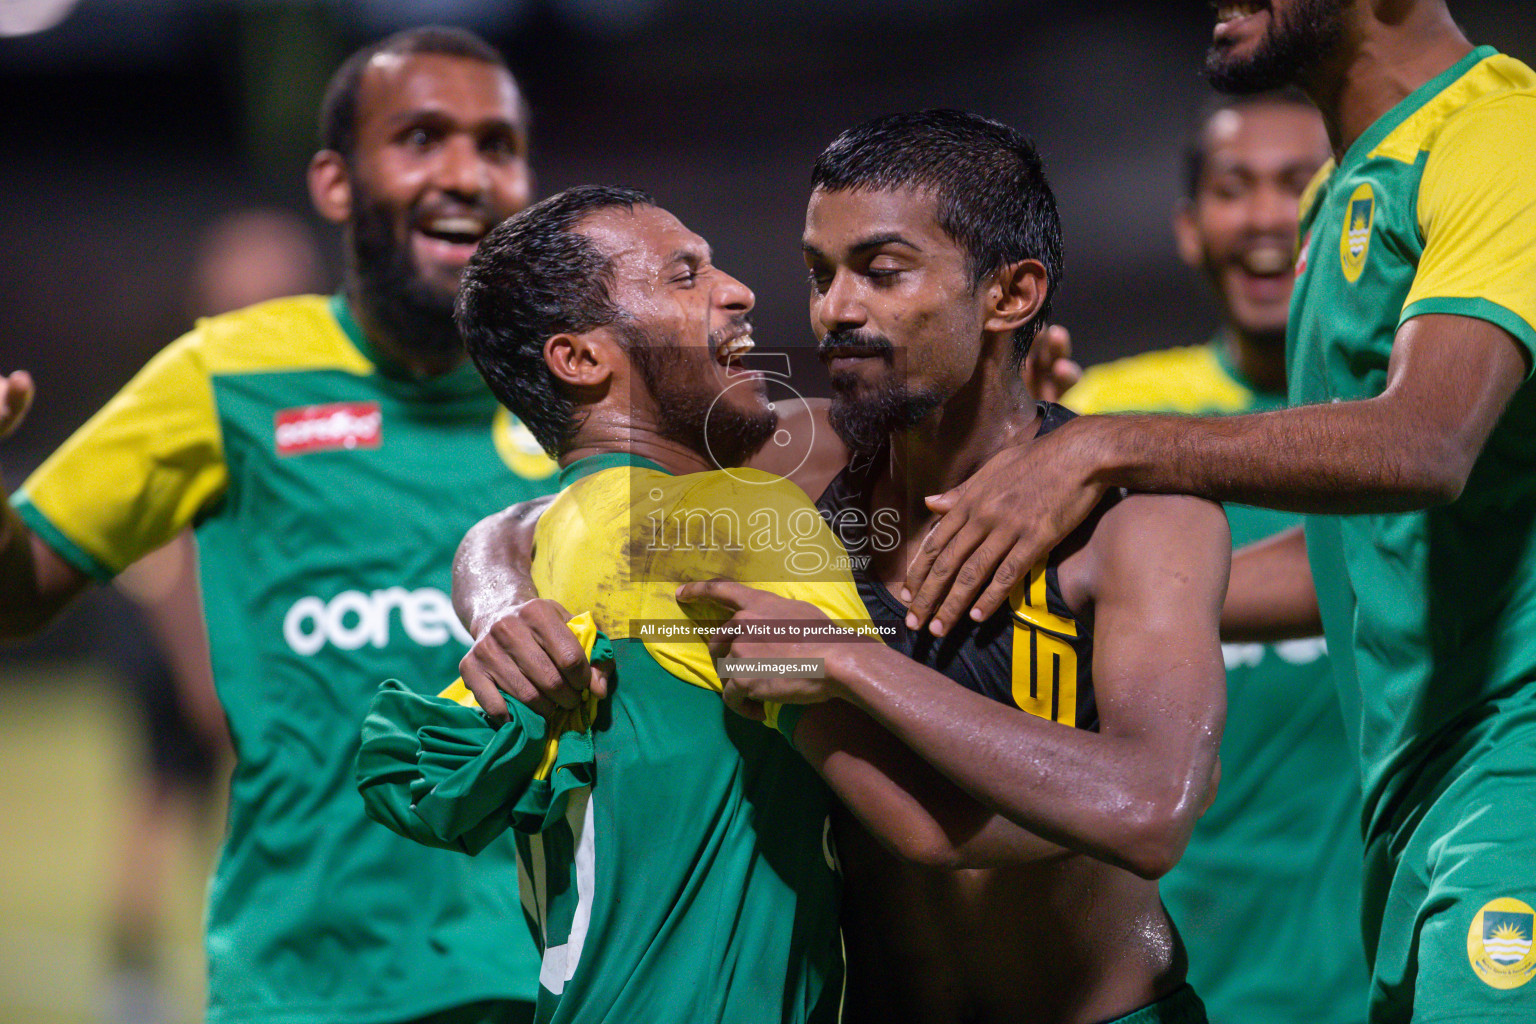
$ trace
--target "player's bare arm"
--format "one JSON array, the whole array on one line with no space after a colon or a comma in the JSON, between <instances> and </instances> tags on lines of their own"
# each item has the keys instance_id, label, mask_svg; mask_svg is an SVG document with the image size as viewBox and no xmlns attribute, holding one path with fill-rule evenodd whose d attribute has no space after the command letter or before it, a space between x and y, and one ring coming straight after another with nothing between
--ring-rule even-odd
<instances>
[{"instance_id":1,"label":"player's bare arm","mask_svg":"<svg viewBox=\"0 0 1536 1024\"><path fill-rule=\"evenodd\" d=\"M774 680L770 700L803 706L791 741L834 792L872 834L901 857L925 865L952 869L1026 863L1071 852L1019 827L971 797L847 700L837 677ZM717 579L684 584L677 589L677 600L684 605L706 605L726 618L709 647L714 658L821 658L829 664L855 647L854 658L894 653L871 638L787 643L752 628L830 621L814 604L793 600L731 580ZM759 721L765 716L753 682L722 675L723 699L735 712ZM934 686L954 686L945 676L895 653L895 657Z\"/></svg>"},{"instance_id":2,"label":"player's bare arm","mask_svg":"<svg viewBox=\"0 0 1536 1024\"><path fill-rule=\"evenodd\" d=\"M1221 632L1223 641L1241 643L1269 643L1320 635L1322 627L1316 592L1306 551L1303 527L1298 526L1238 549L1233 555L1231 574L1221 620Z\"/></svg>"},{"instance_id":3,"label":"player's bare arm","mask_svg":"<svg viewBox=\"0 0 1536 1024\"><path fill-rule=\"evenodd\" d=\"M1083 416L1047 436L1007 449L958 488L930 500L930 507L944 513L907 573L912 624L933 620L938 633L970 607L973 618L984 619L1005 601L1010 581L1080 523L1108 488L1188 494L1307 513L1396 512L1446 503L1457 498L1488 436L1529 369L1524 352L1510 334L1488 321L1446 314L1416 316L1398 329L1382 394L1374 398L1223 418L1164 416Z\"/></svg>"},{"instance_id":4,"label":"player's bare arm","mask_svg":"<svg viewBox=\"0 0 1536 1024\"><path fill-rule=\"evenodd\" d=\"M557 602L540 598L530 575L537 519L553 500L551 495L523 502L480 520L464 537L454 559L452 592L455 610L476 642L459 664L461 676L482 709L497 722L508 718L504 695L509 695L545 716L576 707L589 688L600 696L606 695L606 679L594 672L566 624L572 615Z\"/></svg>"},{"instance_id":5,"label":"player's bare arm","mask_svg":"<svg viewBox=\"0 0 1536 1024\"><path fill-rule=\"evenodd\" d=\"M1095 639L1093 671L1101 724L1097 733L1060 726L971 692L887 648L860 644L826 644L812 649L794 642L739 641L742 651L754 657L824 657L828 681L758 679L736 681L743 696L759 701L799 702L839 697L863 711L977 800L1042 838L1153 879L1173 867L1212 791L1225 704L1224 671L1217 634L1231 544L1222 511L1208 502L1186 497L1134 496L1107 512L1069 574L1080 597L1092 604Z\"/></svg>"},{"instance_id":6,"label":"player's bare arm","mask_svg":"<svg viewBox=\"0 0 1536 1024\"><path fill-rule=\"evenodd\" d=\"M44 541L33 533L10 505L4 487L0 483L0 636L14 638L32 634L51 622L90 581L85 575L66 562ZM19 370L0 378L0 439L7 437L20 425L30 407L35 390L32 379L26 371Z\"/></svg>"}]
</instances>

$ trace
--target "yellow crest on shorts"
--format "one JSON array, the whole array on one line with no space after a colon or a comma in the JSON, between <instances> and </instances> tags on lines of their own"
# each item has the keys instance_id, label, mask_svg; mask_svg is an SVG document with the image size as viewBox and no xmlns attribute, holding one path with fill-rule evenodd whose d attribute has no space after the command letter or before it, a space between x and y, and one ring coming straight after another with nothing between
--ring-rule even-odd
<instances>
[{"instance_id":1,"label":"yellow crest on shorts","mask_svg":"<svg viewBox=\"0 0 1536 1024\"><path fill-rule=\"evenodd\" d=\"M1341 263L1345 279L1352 283L1359 278L1367 257L1374 218L1374 195L1370 183L1363 183L1354 190L1347 204L1340 242Z\"/></svg>"},{"instance_id":2,"label":"yellow crest on shorts","mask_svg":"<svg viewBox=\"0 0 1536 1024\"><path fill-rule=\"evenodd\" d=\"M1474 973L1487 985L1500 989L1513 989L1524 985L1536 975L1536 944L1532 944L1536 931L1536 913L1531 906L1517 899L1505 897L1489 901L1474 916L1468 932L1468 958Z\"/></svg>"},{"instance_id":3,"label":"yellow crest on shorts","mask_svg":"<svg viewBox=\"0 0 1536 1024\"><path fill-rule=\"evenodd\" d=\"M559 468L557 463L549 458L526 425L514 417L504 408L498 408L494 418L492 430L494 444L498 454L514 473L526 479L537 480L544 479L554 474Z\"/></svg>"}]
</instances>

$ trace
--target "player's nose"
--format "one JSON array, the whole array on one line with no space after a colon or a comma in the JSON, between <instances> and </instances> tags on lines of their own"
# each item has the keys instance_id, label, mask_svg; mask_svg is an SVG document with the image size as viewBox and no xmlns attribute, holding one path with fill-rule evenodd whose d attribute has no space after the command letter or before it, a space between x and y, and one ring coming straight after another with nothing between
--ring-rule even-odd
<instances>
[{"instance_id":1,"label":"player's nose","mask_svg":"<svg viewBox=\"0 0 1536 1024\"><path fill-rule=\"evenodd\" d=\"M815 299L814 318L828 331L862 325L865 320L865 312L857 296L852 275L840 269L834 275L826 291Z\"/></svg>"},{"instance_id":2,"label":"player's nose","mask_svg":"<svg viewBox=\"0 0 1536 1024\"><path fill-rule=\"evenodd\" d=\"M477 199L487 191L489 183L489 170L486 160L473 139L463 135L453 137L443 146L435 169L434 182L442 191L467 199Z\"/></svg>"},{"instance_id":3,"label":"player's nose","mask_svg":"<svg viewBox=\"0 0 1536 1024\"><path fill-rule=\"evenodd\" d=\"M714 299L717 304L732 311L745 313L755 307L755 296L751 289L738 279L727 273L720 272L720 282L714 293Z\"/></svg>"}]
</instances>

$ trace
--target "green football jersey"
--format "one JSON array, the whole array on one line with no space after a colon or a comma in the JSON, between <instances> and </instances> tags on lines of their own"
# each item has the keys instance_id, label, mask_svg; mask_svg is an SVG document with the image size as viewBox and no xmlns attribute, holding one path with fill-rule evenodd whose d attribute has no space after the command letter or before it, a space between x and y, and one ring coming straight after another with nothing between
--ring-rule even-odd
<instances>
[{"instance_id":1,"label":"green football jersey","mask_svg":"<svg viewBox=\"0 0 1536 1024\"><path fill-rule=\"evenodd\" d=\"M1536 500L1536 391L1527 383L1518 390L1484 447L1459 500L1441 507L1406 513L1311 518L1307 542L1332 655L1338 661L1346 720L1362 766L1367 841L1410 825L1465 765L1492 744L1536 727ZM1369 127L1335 166L1325 167L1303 200L1301 253L1291 311L1288 361L1291 400L1295 405L1372 398L1383 391L1395 333L1404 321L1424 314L1451 314L1491 321L1512 335L1529 361L1536 344L1536 76L1521 63L1483 46L1414 92Z\"/></svg>"},{"instance_id":2,"label":"green football jersey","mask_svg":"<svg viewBox=\"0 0 1536 1024\"><path fill-rule=\"evenodd\" d=\"M1360 796L1353 751L1347 743L1325 644L1319 639L1270 644L1223 644L1229 700L1221 747L1222 777L1215 802L1195 827L1179 864L1159 882L1162 896L1189 950L1189 979L1217 1021L1342 1023L1362 1020L1369 981L1357 918L1362 852L1359 826ZM1084 413L1149 412L1220 415L1270 411L1285 406L1285 396L1258 390L1236 372L1220 336L1207 345L1149 352L1089 368L1064 400ZM1301 524L1297 514L1230 504L1225 507L1235 548Z\"/></svg>"},{"instance_id":3,"label":"green football jersey","mask_svg":"<svg viewBox=\"0 0 1536 1024\"><path fill-rule=\"evenodd\" d=\"M724 709L713 664L701 640L645 639L645 623L689 621L672 598L677 582L724 574L795 599L811 601L836 620L868 623L851 577L833 561L842 550L798 487L750 469L671 476L654 464L618 454L581 459L560 473L566 488L539 522L534 575L539 591L574 611L590 610L616 651L615 682L593 730L597 779L554 828L519 840L527 858L528 907L546 935L538 1020L558 1022L601 1020L680 1024L833 1021L839 1012L841 971L835 880L826 838L830 794L785 738ZM735 523L796 523L795 539L737 536ZM679 540L660 542L652 524L683 523ZM696 534L691 524L709 514L712 542Z\"/></svg>"},{"instance_id":4,"label":"green football jersey","mask_svg":"<svg viewBox=\"0 0 1536 1024\"><path fill-rule=\"evenodd\" d=\"M555 467L496 403L470 365L429 380L411 379L373 353L341 300L312 296L271 302L208 320L164 351L29 479L15 501L30 525L75 566L103 581L189 524L196 524L214 675L238 759L231 782L228 828L208 897L209 1019L217 1024L365 1024L414 1018L445 1007L489 999L533 1000L538 957L519 919L514 845L509 839L475 861L408 842L367 819L352 779L358 726L381 679L391 676L434 684L455 675L468 640L448 597L452 554L466 529L489 511L553 490Z\"/></svg>"},{"instance_id":5,"label":"green football jersey","mask_svg":"<svg viewBox=\"0 0 1536 1024\"><path fill-rule=\"evenodd\" d=\"M424 843L472 852L499 829L515 827L525 865L524 909L544 943L537 1020L544 1022L633 1021L649 1024L807 1023L837 1020L841 996L836 881L827 835L830 793L784 736L726 710L710 652L673 596L679 582L723 575L818 607L836 621L868 629L869 624L835 538L799 489L772 475L743 469L674 476L648 460L614 452L578 460L561 471L564 489L538 522L533 574L540 593L579 613L570 625L587 647L586 629L612 650L611 691L547 733L544 721L518 704L509 723L489 729L459 684L432 701L385 684L365 725L358 784L375 818Z\"/></svg>"}]
</instances>

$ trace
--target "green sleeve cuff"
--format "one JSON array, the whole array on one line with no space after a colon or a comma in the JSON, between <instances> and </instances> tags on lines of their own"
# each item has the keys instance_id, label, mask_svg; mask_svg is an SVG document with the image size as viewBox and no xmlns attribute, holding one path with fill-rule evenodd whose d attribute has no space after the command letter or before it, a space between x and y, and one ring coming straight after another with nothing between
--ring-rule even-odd
<instances>
[{"instance_id":1,"label":"green sleeve cuff","mask_svg":"<svg viewBox=\"0 0 1536 1024\"><path fill-rule=\"evenodd\" d=\"M1412 317L1428 314L1450 314L1484 320L1503 329L1513 336L1523 349L1526 357L1526 380L1531 379L1536 363L1536 329L1522 317L1508 308L1483 298L1432 297L1417 301L1404 308L1399 320L1399 327Z\"/></svg>"},{"instance_id":2,"label":"green sleeve cuff","mask_svg":"<svg viewBox=\"0 0 1536 1024\"><path fill-rule=\"evenodd\" d=\"M87 552L58 529L46 515L33 504L25 492L18 492L11 497L11 504L26 525L65 561L75 568L101 583L108 583L118 575L118 571L106 565Z\"/></svg>"}]
</instances>

